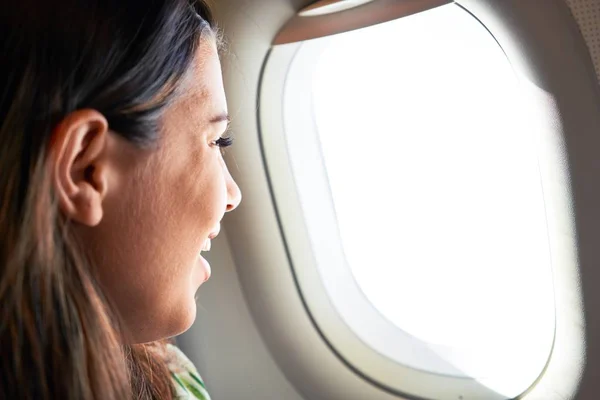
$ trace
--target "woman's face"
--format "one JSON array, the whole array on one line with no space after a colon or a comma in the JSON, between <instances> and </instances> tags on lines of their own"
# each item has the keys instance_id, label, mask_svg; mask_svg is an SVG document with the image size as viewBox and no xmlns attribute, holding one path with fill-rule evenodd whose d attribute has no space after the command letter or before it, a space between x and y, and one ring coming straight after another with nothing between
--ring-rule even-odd
<instances>
[{"instance_id":1,"label":"woman's face","mask_svg":"<svg viewBox=\"0 0 600 400\"><path fill-rule=\"evenodd\" d=\"M225 213L237 207L241 199L240 191L227 169L216 141L224 134L227 127L227 109L219 60L214 40L203 40L198 51L194 68L185 80L183 92L164 114L159 142L153 150L143 150L110 133L106 152L112 166L107 172L108 188L102 203L103 212L99 224L93 227L79 227L79 233L94 262L102 289L119 312L132 341L142 343L175 335L187 330L194 320L196 311L195 292L210 276L210 267L200 255L201 250L208 248L210 239L219 233L221 221Z\"/></svg>"}]
</instances>

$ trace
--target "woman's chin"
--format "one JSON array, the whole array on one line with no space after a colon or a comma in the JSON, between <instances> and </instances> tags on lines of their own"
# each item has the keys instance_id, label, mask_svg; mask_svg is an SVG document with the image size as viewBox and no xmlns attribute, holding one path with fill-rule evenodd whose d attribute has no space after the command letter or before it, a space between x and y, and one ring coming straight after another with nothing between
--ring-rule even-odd
<instances>
[{"instance_id":1,"label":"woman's chin","mask_svg":"<svg viewBox=\"0 0 600 400\"><path fill-rule=\"evenodd\" d=\"M197 307L194 297L192 303L190 306L187 315L182 319L181 324L170 337L179 335L187 331L193 324L196 318Z\"/></svg>"},{"instance_id":2,"label":"woman's chin","mask_svg":"<svg viewBox=\"0 0 600 400\"><path fill-rule=\"evenodd\" d=\"M149 324L146 329L139 329L131 333L130 338L127 342L133 344L140 344L154 342L177 336L187 331L193 324L196 318L197 308L193 292L177 307L175 312L165 312L164 316L166 320L157 321L155 316L154 322Z\"/></svg>"}]
</instances>

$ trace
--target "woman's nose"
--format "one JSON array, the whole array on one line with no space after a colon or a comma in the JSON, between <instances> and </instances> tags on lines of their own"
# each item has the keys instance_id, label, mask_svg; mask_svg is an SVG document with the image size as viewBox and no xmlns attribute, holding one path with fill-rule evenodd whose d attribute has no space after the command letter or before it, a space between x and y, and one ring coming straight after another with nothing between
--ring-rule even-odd
<instances>
[{"instance_id":1,"label":"woman's nose","mask_svg":"<svg viewBox=\"0 0 600 400\"><path fill-rule=\"evenodd\" d=\"M227 195L228 195L226 211L227 212L231 211L238 207L241 201L242 197L241 191L239 187L229 172L227 170Z\"/></svg>"}]
</instances>

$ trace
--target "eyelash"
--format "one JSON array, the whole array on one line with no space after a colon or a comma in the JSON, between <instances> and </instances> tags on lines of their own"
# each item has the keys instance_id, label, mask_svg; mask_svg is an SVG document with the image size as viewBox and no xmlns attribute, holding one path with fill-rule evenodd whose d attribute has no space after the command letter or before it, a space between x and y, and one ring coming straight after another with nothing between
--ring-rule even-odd
<instances>
[{"instance_id":1,"label":"eyelash","mask_svg":"<svg viewBox=\"0 0 600 400\"><path fill-rule=\"evenodd\" d=\"M221 148L225 148L231 146L233 143L233 138L229 136L227 137L222 137L218 139L214 142L215 145Z\"/></svg>"},{"instance_id":2,"label":"eyelash","mask_svg":"<svg viewBox=\"0 0 600 400\"><path fill-rule=\"evenodd\" d=\"M225 148L231 146L233 143L233 139L230 135L225 137L221 137L218 139L212 142L213 145L218 147L222 155L224 156L225 152Z\"/></svg>"}]
</instances>

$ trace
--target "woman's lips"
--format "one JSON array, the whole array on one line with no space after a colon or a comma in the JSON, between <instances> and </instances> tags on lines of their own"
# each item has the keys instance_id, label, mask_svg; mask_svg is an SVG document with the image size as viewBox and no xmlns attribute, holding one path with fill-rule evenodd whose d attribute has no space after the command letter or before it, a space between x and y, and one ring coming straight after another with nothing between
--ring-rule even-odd
<instances>
[{"instance_id":1,"label":"woman's lips","mask_svg":"<svg viewBox=\"0 0 600 400\"><path fill-rule=\"evenodd\" d=\"M204 273L204 282L210 278L211 274L211 267L207 260L203 256L202 258L201 252L206 252L211 250L212 245L211 240L215 238L219 234L220 230L220 226L219 226L209 234L207 239L203 243L200 253L198 255L198 261Z\"/></svg>"},{"instance_id":2,"label":"woman's lips","mask_svg":"<svg viewBox=\"0 0 600 400\"><path fill-rule=\"evenodd\" d=\"M211 267L207 260L203 257L200 255L198 255L198 261L204 273L204 278L203 282L207 281L210 278L211 274Z\"/></svg>"}]
</instances>

